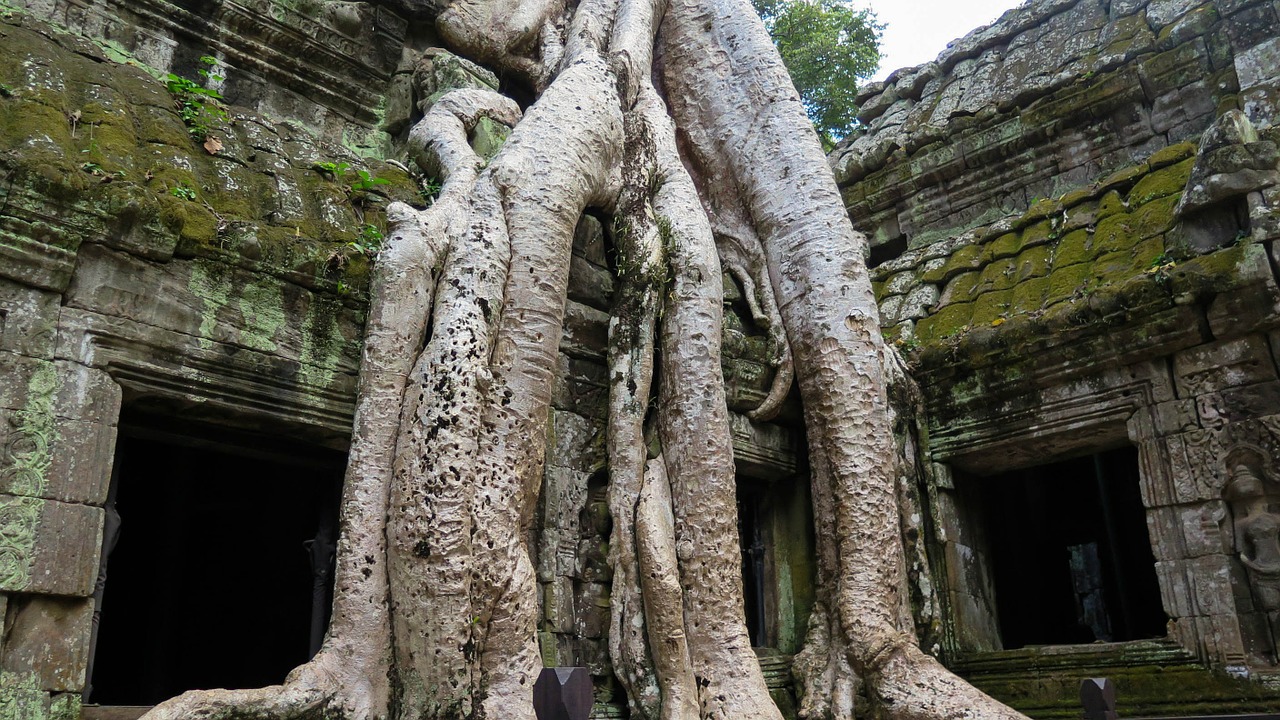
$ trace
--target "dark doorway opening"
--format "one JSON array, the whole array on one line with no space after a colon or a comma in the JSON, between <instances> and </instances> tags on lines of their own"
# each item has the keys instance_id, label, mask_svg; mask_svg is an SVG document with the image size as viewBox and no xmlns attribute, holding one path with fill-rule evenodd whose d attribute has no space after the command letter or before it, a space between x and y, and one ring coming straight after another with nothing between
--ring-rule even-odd
<instances>
[{"instance_id":1,"label":"dark doorway opening","mask_svg":"<svg viewBox=\"0 0 1280 720\"><path fill-rule=\"evenodd\" d=\"M190 689L258 687L281 683L290 669L312 656L316 628L326 626L332 591L332 551L345 455L334 450L258 435L184 425L173 418L126 417L122 418L112 496L121 519L119 539L109 556L92 672L90 702L105 705L151 705Z\"/></svg>"},{"instance_id":2,"label":"dark doorway opening","mask_svg":"<svg viewBox=\"0 0 1280 720\"><path fill-rule=\"evenodd\" d=\"M745 617L751 645L755 647L767 646L766 597L766 547L763 529L762 507L763 493L759 483L747 481L743 482L740 478L737 490L738 526L742 566Z\"/></svg>"},{"instance_id":3,"label":"dark doorway opening","mask_svg":"<svg viewBox=\"0 0 1280 720\"><path fill-rule=\"evenodd\" d=\"M1139 469L1136 449L1129 447L978 480L993 565L992 573L1003 645L1007 650L1027 646L1122 641L1165 636L1166 626L1139 487Z\"/></svg>"}]
</instances>

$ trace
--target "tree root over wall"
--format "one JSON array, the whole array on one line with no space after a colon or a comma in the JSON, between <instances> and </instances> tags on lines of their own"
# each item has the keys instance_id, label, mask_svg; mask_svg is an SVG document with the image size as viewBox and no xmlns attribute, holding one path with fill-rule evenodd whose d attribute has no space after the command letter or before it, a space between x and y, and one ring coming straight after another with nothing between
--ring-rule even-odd
<instances>
[{"instance_id":1,"label":"tree root over wall","mask_svg":"<svg viewBox=\"0 0 1280 720\"><path fill-rule=\"evenodd\" d=\"M376 266L350 461L344 493L333 618L323 650L275 688L191 692L157 706L145 720L333 718L348 720L480 718L534 720L531 689L541 665L536 639L539 600L527 540L541 482L558 343L561 336L574 227L588 208L612 217L619 279L610 331L608 446L614 575L610 651L635 717L656 720L779 720L750 645L744 621L731 438L721 370L722 269L741 281L757 321L769 331L778 370L775 388L753 417L769 418L798 376L809 442L819 554L819 600L805 648L797 660L807 718L851 718L856 676L883 718L1022 718L964 683L918 649L899 596L903 569L878 314L863 261L866 240L852 230L811 125L770 40L746 0L583 0L573 7L555 0L457 0L437 18L437 31L454 50L532 87L537 99L526 110L490 91L455 90L438 99L410 136L417 159L445 175L441 198L427 211L392 205L389 238ZM479 159L466 140L482 117L509 126L513 133L491 163Z\"/></svg>"}]
</instances>

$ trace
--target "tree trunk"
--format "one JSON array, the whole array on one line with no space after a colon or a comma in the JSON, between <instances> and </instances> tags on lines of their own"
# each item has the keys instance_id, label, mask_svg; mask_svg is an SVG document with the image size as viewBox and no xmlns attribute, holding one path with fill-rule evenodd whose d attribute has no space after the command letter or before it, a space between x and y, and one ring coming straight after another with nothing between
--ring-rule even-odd
<instances>
[{"instance_id":1,"label":"tree trunk","mask_svg":"<svg viewBox=\"0 0 1280 720\"><path fill-rule=\"evenodd\" d=\"M900 619L902 564L878 315L864 263L865 240L851 229L815 134L765 31L745 0L585 0L571 7L555 0L457 0L437 19L439 34L458 52L530 86L538 98L523 114L510 100L479 90L454 91L438 100L411 134L413 157L446 176L440 201L424 212L393 205L390 238L378 261L343 508L334 618L321 653L274 689L192 692L158 706L146 718L532 719L532 685L540 665L536 642L537 589L526 540L537 500L575 224L588 207L612 215L619 277L610 333L608 447L614 578L610 650L634 717L650 720L779 720L748 639L743 610L732 443L721 368L722 272L742 282L754 317L770 334L778 378L756 417L769 418L798 376L810 446L821 585L808 645L797 661L806 717L849 718L858 676L883 716L897 718L1021 718L957 679L917 648L911 624ZM487 166L467 147L467 135L483 117L514 128L500 152Z\"/></svg>"}]
</instances>

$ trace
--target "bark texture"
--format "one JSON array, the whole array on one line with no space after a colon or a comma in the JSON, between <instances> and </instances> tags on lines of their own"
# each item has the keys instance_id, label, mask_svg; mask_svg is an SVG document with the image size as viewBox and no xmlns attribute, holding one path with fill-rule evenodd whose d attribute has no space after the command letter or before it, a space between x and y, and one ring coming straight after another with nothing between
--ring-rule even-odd
<instances>
[{"instance_id":1,"label":"bark texture","mask_svg":"<svg viewBox=\"0 0 1280 720\"><path fill-rule=\"evenodd\" d=\"M423 167L446 178L440 199L424 212L393 205L390 238L378 261L345 494L333 621L322 652L273 689L191 692L157 707L145 719L322 717L349 720L492 718L533 720L532 687L538 670L536 581L526 541L541 484L556 353L562 330L573 228L586 210L611 216L618 278L607 360L611 385L607 437L613 578L610 650L634 717L649 720L779 720L748 639L743 610L732 443L721 368L722 273L740 281L755 321L769 333L777 372L772 391L752 417L770 418L798 377L810 447L820 591L805 651L796 659L805 718L851 718L859 681L883 718L1021 718L959 680L918 649L901 594L903 571L881 335L866 269L864 239L852 230L812 127L765 31L746 0L457 0L439 15L436 29L454 50L527 86L537 98L525 111L493 92L460 89L438 99L411 133L411 153ZM500 153L487 165L468 147L468 134L483 117L513 128Z\"/></svg>"}]
</instances>

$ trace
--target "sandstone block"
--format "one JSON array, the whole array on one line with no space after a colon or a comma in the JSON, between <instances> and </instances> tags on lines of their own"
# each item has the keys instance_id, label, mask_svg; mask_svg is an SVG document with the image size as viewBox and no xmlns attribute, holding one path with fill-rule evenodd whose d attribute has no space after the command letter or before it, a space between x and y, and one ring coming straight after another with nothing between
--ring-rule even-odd
<instances>
[{"instance_id":1,"label":"sandstone block","mask_svg":"<svg viewBox=\"0 0 1280 720\"><path fill-rule=\"evenodd\" d=\"M45 291L0 278L0 349L32 357L51 358L55 349L56 329L61 297L56 293Z\"/></svg>"},{"instance_id":2,"label":"sandstone block","mask_svg":"<svg viewBox=\"0 0 1280 720\"><path fill-rule=\"evenodd\" d=\"M1235 611L1231 586L1230 557L1222 554L1191 558L1185 562L1196 614L1200 615L1219 616L1233 614Z\"/></svg>"},{"instance_id":3,"label":"sandstone block","mask_svg":"<svg viewBox=\"0 0 1280 720\"><path fill-rule=\"evenodd\" d=\"M0 591L42 593L78 597L90 596L96 578L103 511L99 508L38 498L0 495Z\"/></svg>"},{"instance_id":4,"label":"sandstone block","mask_svg":"<svg viewBox=\"0 0 1280 720\"><path fill-rule=\"evenodd\" d=\"M1156 561L1155 567L1162 598L1162 604L1165 611L1171 618L1185 618L1194 615L1194 609L1185 575L1185 570L1181 561Z\"/></svg>"},{"instance_id":5,"label":"sandstone block","mask_svg":"<svg viewBox=\"0 0 1280 720\"><path fill-rule=\"evenodd\" d=\"M43 596L16 596L10 600L5 623L7 630L1 656L0 666L5 672L34 674L41 689L48 691L78 692L83 689L88 659L93 603L91 598L62 598Z\"/></svg>"},{"instance_id":6,"label":"sandstone block","mask_svg":"<svg viewBox=\"0 0 1280 720\"><path fill-rule=\"evenodd\" d=\"M1180 399L1192 398L1202 394L1276 379L1277 374L1266 338L1260 335L1253 335L1241 338L1205 344L1179 353L1174 356L1174 372Z\"/></svg>"},{"instance_id":7,"label":"sandstone block","mask_svg":"<svg viewBox=\"0 0 1280 720\"><path fill-rule=\"evenodd\" d=\"M1226 505L1221 501L1212 501L1199 506L1185 507L1177 509L1188 557L1199 557L1207 555L1229 555L1232 551L1233 543Z\"/></svg>"}]
</instances>

